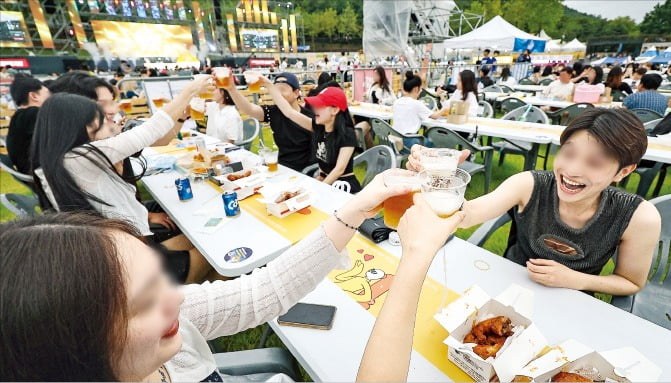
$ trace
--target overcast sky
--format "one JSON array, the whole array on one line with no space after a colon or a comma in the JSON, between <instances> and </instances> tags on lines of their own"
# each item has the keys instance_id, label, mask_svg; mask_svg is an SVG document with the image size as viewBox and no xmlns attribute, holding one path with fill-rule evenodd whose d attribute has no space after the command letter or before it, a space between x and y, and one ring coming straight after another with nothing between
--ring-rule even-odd
<instances>
[{"instance_id":1,"label":"overcast sky","mask_svg":"<svg viewBox=\"0 0 671 383\"><path fill-rule=\"evenodd\" d=\"M664 0L565 0L564 4L569 7L585 13L596 15L611 19L621 16L630 16L637 22L641 22L647 12L653 9L656 4L663 3Z\"/></svg>"}]
</instances>

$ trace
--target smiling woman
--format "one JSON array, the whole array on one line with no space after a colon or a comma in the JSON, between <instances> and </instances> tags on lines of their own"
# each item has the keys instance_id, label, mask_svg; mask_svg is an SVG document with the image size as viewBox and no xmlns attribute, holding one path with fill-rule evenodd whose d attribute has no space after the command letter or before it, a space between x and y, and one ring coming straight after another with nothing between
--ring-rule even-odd
<instances>
[{"instance_id":1,"label":"smiling woman","mask_svg":"<svg viewBox=\"0 0 671 383\"><path fill-rule=\"evenodd\" d=\"M469 227L507 213L514 217L505 257L526 267L530 278L539 283L553 287L562 287L618 295L632 295L644 286L661 228L661 218L654 206L640 197L611 186L633 172L646 150L647 138L642 123L630 111L595 108L580 115L564 131L561 137L561 147L554 161L554 171L535 171L519 173L504 181L494 192L465 203L463 210L468 214L460 227ZM617 252L616 268L611 276L599 276L601 269ZM414 168L418 163L418 149L414 147L409 166Z\"/></svg>"}]
</instances>

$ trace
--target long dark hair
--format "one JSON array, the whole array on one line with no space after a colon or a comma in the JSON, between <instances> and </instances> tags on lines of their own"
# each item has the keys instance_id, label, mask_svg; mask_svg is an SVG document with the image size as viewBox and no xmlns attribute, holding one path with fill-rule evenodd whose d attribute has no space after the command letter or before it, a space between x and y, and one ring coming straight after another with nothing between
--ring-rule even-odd
<instances>
[{"instance_id":1,"label":"long dark hair","mask_svg":"<svg viewBox=\"0 0 671 383\"><path fill-rule=\"evenodd\" d=\"M340 140L339 138L354 132L354 121L348 109L343 110L345 111L339 111L336 115L334 121L333 139L326 140L327 151L328 155L327 162L332 163L336 162L339 154L339 150L336 150L335 144ZM316 135L313 135L313 139L317 139ZM316 141L314 147L316 151Z\"/></svg>"},{"instance_id":2,"label":"long dark hair","mask_svg":"<svg viewBox=\"0 0 671 383\"><path fill-rule=\"evenodd\" d=\"M541 75L542 77L546 77L551 75L553 72L553 67L550 65L546 65L548 66L545 66Z\"/></svg>"},{"instance_id":3,"label":"long dark hair","mask_svg":"<svg viewBox=\"0 0 671 383\"><path fill-rule=\"evenodd\" d=\"M619 89L620 86L622 82L623 71L621 67L619 66L614 66L610 71L608 74L605 85L613 89Z\"/></svg>"},{"instance_id":4,"label":"long dark hair","mask_svg":"<svg viewBox=\"0 0 671 383\"><path fill-rule=\"evenodd\" d=\"M127 339L128 310L124 271L114 237L119 231L140 238L138 232L128 223L103 218L93 213L59 213L11 221L0 226L0 306L0 339L2 351L0 355L0 381L115 381L121 378L114 372Z\"/></svg>"},{"instance_id":5,"label":"long dark hair","mask_svg":"<svg viewBox=\"0 0 671 383\"><path fill-rule=\"evenodd\" d=\"M95 210L89 200L108 205L108 203L81 189L64 166L64 157L69 153L74 154L80 157L79 161L88 161L103 171L111 171L111 175L118 177L122 181L108 157L96 147L91 145L87 127L96 121L102 127L104 120L104 113L98 104L85 97L72 94L61 93L51 96L41 107L37 117L31 151L31 163L40 204L44 210L53 207L46 195L35 170L41 168L57 205L59 211L88 210Z\"/></svg>"},{"instance_id":6,"label":"long dark hair","mask_svg":"<svg viewBox=\"0 0 671 383\"><path fill-rule=\"evenodd\" d=\"M387 92L392 93L389 81L388 81L385 70L382 66L376 66L374 70L378 75L379 79L380 79L378 84L380 88Z\"/></svg>"},{"instance_id":7,"label":"long dark hair","mask_svg":"<svg viewBox=\"0 0 671 383\"><path fill-rule=\"evenodd\" d=\"M511 75L510 68L508 67L504 67L501 72L501 80L503 81L507 81L507 80Z\"/></svg>"},{"instance_id":8,"label":"long dark hair","mask_svg":"<svg viewBox=\"0 0 671 383\"><path fill-rule=\"evenodd\" d=\"M464 101L468 98L468 93L471 92L475 95L477 100L477 82L475 78L475 74L470 70L464 70L459 73L462 86L462 100Z\"/></svg>"}]
</instances>

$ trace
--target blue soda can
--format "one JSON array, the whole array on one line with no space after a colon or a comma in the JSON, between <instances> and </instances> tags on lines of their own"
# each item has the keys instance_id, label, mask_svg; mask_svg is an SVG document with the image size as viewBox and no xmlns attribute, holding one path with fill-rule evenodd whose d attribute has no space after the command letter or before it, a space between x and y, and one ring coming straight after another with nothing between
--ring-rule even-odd
<instances>
[{"instance_id":1,"label":"blue soda can","mask_svg":"<svg viewBox=\"0 0 671 383\"><path fill-rule=\"evenodd\" d=\"M237 193L233 191L226 191L222 196L226 216L230 217L234 217L240 215L240 209L237 197Z\"/></svg>"},{"instance_id":2,"label":"blue soda can","mask_svg":"<svg viewBox=\"0 0 671 383\"><path fill-rule=\"evenodd\" d=\"M193 199L193 194L190 183L188 177L180 177L175 180L175 184L177 189L178 196L181 201L187 201Z\"/></svg>"}]
</instances>

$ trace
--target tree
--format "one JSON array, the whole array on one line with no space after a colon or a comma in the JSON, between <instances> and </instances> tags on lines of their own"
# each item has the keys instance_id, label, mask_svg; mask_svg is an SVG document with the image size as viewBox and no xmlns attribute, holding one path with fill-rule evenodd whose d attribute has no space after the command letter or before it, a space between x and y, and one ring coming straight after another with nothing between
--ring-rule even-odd
<instances>
[{"instance_id":1,"label":"tree","mask_svg":"<svg viewBox=\"0 0 671 383\"><path fill-rule=\"evenodd\" d=\"M658 4L649 12L645 16L640 26L640 31L644 33L653 34L667 34L671 33L671 0L667 0L662 4Z\"/></svg>"},{"instance_id":2,"label":"tree","mask_svg":"<svg viewBox=\"0 0 671 383\"><path fill-rule=\"evenodd\" d=\"M467 12L477 14L485 14L485 19L484 17L485 22L490 20L498 15L502 15L503 9L501 0L477 0L472 2L470 6L466 11Z\"/></svg>"},{"instance_id":3,"label":"tree","mask_svg":"<svg viewBox=\"0 0 671 383\"><path fill-rule=\"evenodd\" d=\"M639 33L639 29L636 23L632 18L627 16L628 17L618 17L612 20L609 20L606 24L604 34L609 35L636 35Z\"/></svg>"},{"instance_id":4,"label":"tree","mask_svg":"<svg viewBox=\"0 0 671 383\"><path fill-rule=\"evenodd\" d=\"M532 7L527 0L507 0L503 6L503 16L507 21L521 29L530 33L538 33L541 29L550 30L554 30L562 17L563 6L559 0L534 0ZM537 11L542 9L542 12Z\"/></svg>"},{"instance_id":5,"label":"tree","mask_svg":"<svg viewBox=\"0 0 671 383\"><path fill-rule=\"evenodd\" d=\"M338 16L336 10L332 8L329 8L316 15L317 26L315 24L315 28L319 30L319 34L322 34L330 38L335 34L338 23Z\"/></svg>"},{"instance_id":6,"label":"tree","mask_svg":"<svg viewBox=\"0 0 671 383\"><path fill-rule=\"evenodd\" d=\"M342 36L357 37L361 37L361 25L359 22L357 15L354 10L351 6L347 5L343 10L338 17L338 23L336 27L337 32Z\"/></svg>"}]
</instances>

